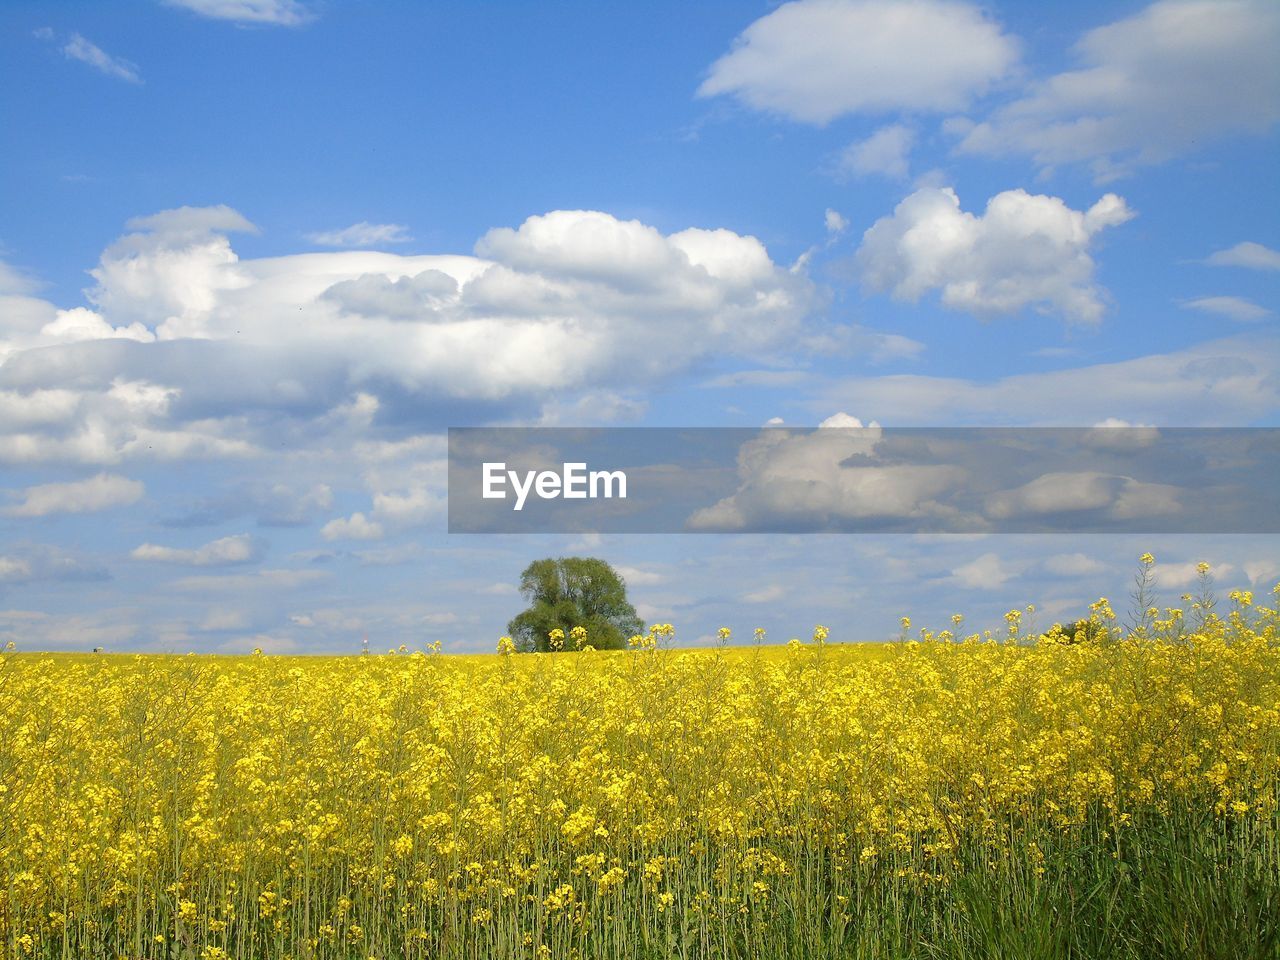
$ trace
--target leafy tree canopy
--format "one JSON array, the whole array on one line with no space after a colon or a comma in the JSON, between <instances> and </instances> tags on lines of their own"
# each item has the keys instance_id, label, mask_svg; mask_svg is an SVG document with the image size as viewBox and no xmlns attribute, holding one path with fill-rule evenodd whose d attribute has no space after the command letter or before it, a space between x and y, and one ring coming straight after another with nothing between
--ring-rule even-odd
<instances>
[{"instance_id":1,"label":"leafy tree canopy","mask_svg":"<svg viewBox=\"0 0 1280 960\"><path fill-rule=\"evenodd\" d=\"M644 632L644 626L631 603L627 599L624 581L607 562L596 558L568 557L533 561L521 574L520 593L531 606L509 622L508 632L519 650L526 651L550 651L549 636L553 630L563 631L566 649L573 649L573 643L568 639L574 627L583 627L587 632L586 643L598 649L623 649L629 637Z\"/></svg>"}]
</instances>

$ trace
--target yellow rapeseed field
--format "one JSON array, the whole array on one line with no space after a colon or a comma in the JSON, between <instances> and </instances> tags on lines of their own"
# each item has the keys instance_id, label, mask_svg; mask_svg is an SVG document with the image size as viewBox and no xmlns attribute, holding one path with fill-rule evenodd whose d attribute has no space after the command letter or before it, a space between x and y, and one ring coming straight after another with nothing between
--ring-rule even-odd
<instances>
[{"instance_id":1,"label":"yellow rapeseed field","mask_svg":"<svg viewBox=\"0 0 1280 960\"><path fill-rule=\"evenodd\" d=\"M0 953L6 957L250 958L931 957L1276 956L1280 879L1280 651L1277 614L1237 592L1231 613L1155 611L1123 635L1104 601L1081 628L1027 637L1018 611L1000 636L924 631L893 645L830 645L823 629L791 645L676 651L661 624L626 651L460 657L431 652L338 658L3 654L0 674Z\"/></svg>"}]
</instances>

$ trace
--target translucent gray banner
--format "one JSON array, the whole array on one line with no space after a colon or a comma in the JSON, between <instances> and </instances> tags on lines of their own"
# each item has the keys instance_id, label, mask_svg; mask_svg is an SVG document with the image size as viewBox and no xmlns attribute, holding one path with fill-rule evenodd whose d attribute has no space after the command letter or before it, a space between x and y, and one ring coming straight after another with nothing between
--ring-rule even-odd
<instances>
[{"instance_id":1,"label":"translucent gray banner","mask_svg":"<svg viewBox=\"0 0 1280 960\"><path fill-rule=\"evenodd\" d=\"M1275 533L1280 529L1280 428L899 428L825 427L815 428L450 428L448 518L450 533L902 532L907 533Z\"/></svg>"}]
</instances>

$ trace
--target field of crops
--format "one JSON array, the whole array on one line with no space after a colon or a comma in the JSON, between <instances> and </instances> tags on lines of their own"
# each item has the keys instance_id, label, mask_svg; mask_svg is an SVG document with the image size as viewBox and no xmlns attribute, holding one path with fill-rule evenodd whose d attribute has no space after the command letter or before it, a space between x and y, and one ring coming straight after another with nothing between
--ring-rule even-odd
<instances>
[{"instance_id":1,"label":"field of crops","mask_svg":"<svg viewBox=\"0 0 1280 960\"><path fill-rule=\"evenodd\" d=\"M343 658L58 656L7 652L0 660L0 955L7 957L251 958L938 957L1275 957L1280 949L1280 779L1280 648L1277 615L1238 593L1232 612L1191 622L1168 612L1121 637L1101 603L1077 640L1014 636L931 634L899 644L836 646L816 637L788 645L677 652L658 630L627 651L458 657L433 652Z\"/></svg>"}]
</instances>

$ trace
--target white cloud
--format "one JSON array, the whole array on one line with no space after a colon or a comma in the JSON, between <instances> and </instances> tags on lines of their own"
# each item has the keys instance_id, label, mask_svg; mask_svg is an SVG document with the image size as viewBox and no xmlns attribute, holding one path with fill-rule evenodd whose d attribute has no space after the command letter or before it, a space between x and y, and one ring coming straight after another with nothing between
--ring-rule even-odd
<instances>
[{"instance_id":1,"label":"white cloud","mask_svg":"<svg viewBox=\"0 0 1280 960\"><path fill-rule=\"evenodd\" d=\"M830 347L823 351L830 355L861 356L874 366L896 360L915 360L926 350L926 344L903 335L874 330L858 325L833 329L824 338ZM815 339L816 344L823 341Z\"/></svg>"},{"instance_id":2,"label":"white cloud","mask_svg":"<svg viewBox=\"0 0 1280 960\"><path fill-rule=\"evenodd\" d=\"M829 235L834 237L842 234L848 228L848 222L846 218L836 210L828 208L825 212L824 217L824 225Z\"/></svg>"},{"instance_id":3,"label":"white cloud","mask_svg":"<svg viewBox=\"0 0 1280 960\"><path fill-rule=\"evenodd\" d=\"M11 582L103 582L111 579L111 572L94 560L47 545L29 543L17 545L5 556L0 558L0 568L7 572L0 574L0 582L7 578Z\"/></svg>"},{"instance_id":4,"label":"white cloud","mask_svg":"<svg viewBox=\"0 0 1280 960\"><path fill-rule=\"evenodd\" d=\"M864 427L859 419L840 412L824 420L816 431L795 434L785 429L769 429L741 446L738 455L738 488L732 495L694 513L687 521L691 529L730 531L752 529L823 527L843 522L928 516L941 510L934 498L956 485L961 471L946 465L880 464L863 462L873 454L883 432L876 422Z\"/></svg>"},{"instance_id":5,"label":"white cloud","mask_svg":"<svg viewBox=\"0 0 1280 960\"><path fill-rule=\"evenodd\" d=\"M0 296L7 295L27 295L35 292L40 288L40 283L26 271L0 260Z\"/></svg>"},{"instance_id":6,"label":"white cloud","mask_svg":"<svg viewBox=\"0 0 1280 960\"><path fill-rule=\"evenodd\" d=\"M443 515L447 505L444 497L430 489L425 485L416 485L406 490L393 492L374 492L373 497L373 516L378 521L386 521L398 527L419 525L429 520Z\"/></svg>"},{"instance_id":7,"label":"white cloud","mask_svg":"<svg viewBox=\"0 0 1280 960\"><path fill-rule=\"evenodd\" d=\"M817 392L812 408L829 409L833 406L894 411L895 426L976 423L995 425L1080 426L1097 423L1122 410L1131 422L1172 426L1240 426L1275 414L1280 408L1280 345L1272 338L1258 336L1211 341L1187 349L1111 363L1009 376L989 381L901 374L891 376L849 378Z\"/></svg>"},{"instance_id":8,"label":"white cloud","mask_svg":"<svg viewBox=\"0 0 1280 960\"><path fill-rule=\"evenodd\" d=\"M762 357L797 339L822 296L802 270L776 265L758 239L721 229L688 229L671 234L595 211L557 211L485 234L473 255L401 256L389 253L348 251L241 260L227 234L254 230L253 223L226 206L170 210L130 221L129 234L107 248L94 271L88 306L64 310L30 296L8 297L0 314L0 396L5 405L25 404L40 391L71 389L80 401L57 430L0 421L0 462L68 461L107 464L133 457L243 457L302 442L350 444L405 416L443 421L460 402L481 414L538 417L540 404L553 416L574 416L579 396L617 394L608 404L591 403L599 415L634 416L648 382L680 373L712 356ZM121 381L149 384L158 403L148 405L114 388Z\"/></svg>"},{"instance_id":9,"label":"white cloud","mask_svg":"<svg viewBox=\"0 0 1280 960\"><path fill-rule=\"evenodd\" d=\"M192 566L217 566L249 563L257 560L260 550L248 533L222 538L193 549L174 548L148 543L144 543L131 551L130 557L136 560L177 564Z\"/></svg>"},{"instance_id":10,"label":"white cloud","mask_svg":"<svg viewBox=\"0 0 1280 960\"><path fill-rule=\"evenodd\" d=\"M1135 424L1122 418L1108 417L1092 425L1095 430L1123 429L1140 428L1148 428L1152 425L1140 424Z\"/></svg>"},{"instance_id":11,"label":"white cloud","mask_svg":"<svg viewBox=\"0 0 1280 960\"><path fill-rule=\"evenodd\" d=\"M1140 482L1131 478L1092 471L1047 473L1017 488L996 493L986 499L986 512L991 519L1000 520L1075 512L1098 511L1117 520L1177 514L1183 509L1179 488L1169 485Z\"/></svg>"},{"instance_id":12,"label":"white cloud","mask_svg":"<svg viewBox=\"0 0 1280 960\"><path fill-rule=\"evenodd\" d=\"M1198 568L1199 561L1178 563L1157 563L1151 568L1155 584L1160 587L1168 589L1186 588L1197 582L1200 576ZM1211 566L1211 574L1218 579L1229 576L1236 568L1231 564L1213 562Z\"/></svg>"},{"instance_id":13,"label":"white cloud","mask_svg":"<svg viewBox=\"0 0 1280 960\"><path fill-rule=\"evenodd\" d=\"M169 585L171 589L184 593L204 594L217 593L229 593L240 594L266 591L277 592L296 588L329 579L330 574L322 571L281 568L259 570L251 573L233 574L199 575L179 578Z\"/></svg>"},{"instance_id":14,"label":"white cloud","mask_svg":"<svg viewBox=\"0 0 1280 960\"><path fill-rule=\"evenodd\" d=\"M68 310L58 310L54 320L42 327L40 331L42 338L55 343L67 343L114 338L134 340L140 342L151 342L155 340L154 334L140 323L135 322L126 327L114 328L97 313L82 306Z\"/></svg>"},{"instance_id":15,"label":"white cloud","mask_svg":"<svg viewBox=\"0 0 1280 960\"><path fill-rule=\"evenodd\" d=\"M1109 417L1092 425L1091 429L1080 440L1085 448L1121 450L1132 450L1153 446L1160 439L1160 430L1149 424L1135 424L1119 418Z\"/></svg>"},{"instance_id":16,"label":"white cloud","mask_svg":"<svg viewBox=\"0 0 1280 960\"><path fill-rule=\"evenodd\" d=\"M1134 216L1122 199L1109 193L1086 211L1071 210L1060 198L1011 190L992 197L981 217L961 210L958 195L950 188L924 188L913 193L867 230L854 261L864 284L875 291L890 291L895 298L914 302L930 291L939 290L944 306L984 315L1013 313L1030 306L1041 312L1057 312L1069 321L1089 324L1099 322L1104 310L1104 293L1094 282L1094 263L1088 250L1100 230L1123 223Z\"/></svg>"},{"instance_id":17,"label":"white cloud","mask_svg":"<svg viewBox=\"0 0 1280 960\"><path fill-rule=\"evenodd\" d=\"M1213 266L1229 266L1272 271L1280 270L1280 252L1255 242L1245 241L1226 249L1214 252L1207 258L1206 263Z\"/></svg>"},{"instance_id":18,"label":"white cloud","mask_svg":"<svg viewBox=\"0 0 1280 960\"><path fill-rule=\"evenodd\" d=\"M62 389L41 389L26 393L0 390L0 422L15 430L38 426L54 426L67 421L74 416L80 403L80 397L75 391Z\"/></svg>"},{"instance_id":19,"label":"white cloud","mask_svg":"<svg viewBox=\"0 0 1280 960\"><path fill-rule=\"evenodd\" d=\"M1246 561L1242 567L1251 584L1259 584L1268 588L1275 586L1280 580L1280 560L1268 558Z\"/></svg>"},{"instance_id":20,"label":"white cloud","mask_svg":"<svg viewBox=\"0 0 1280 960\"><path fill-rule=\"evenodd\" d=\"M876 174L896 179L906 179L909 168L909 156L915 141L915 131L903 124L893 124L880 129L864 140L851 144L841 152L836 171L843 176L862 176Z\"/></svg>"},{"instance_id":21,"label":"white cloud","mask_svg":"<svg viewBox=\"0 0 1280 960\"><path fill-rule=\"evenodd\" d=\"M353 551L351 555L363 566L378 567L398 565L410 562L420 557L422 553L422 547L416 543L408 543L395 546L379 547Z\"/></svg>"},{"instance_id":22,"label":"white cloud","mask_svg":"<svg viewBox=\"0 0 1280 960\"><path fill-rule=\"evenodd\" d=\"M258 228L236 210L224 204L200 207L185 206L166 209L153 214L134 217L126 221L126 228L136 232L120 243L118 248L123 252L152 248L151 240L165 240L174 241L206 239L213 235L238 232L256 234Z\"/></svg>"},{"instance_id":23,"label":"white cloud","mask_svg":"<svg viewBox=\"0 0 1280 960\"><path fill-rule=\"evenodd\" d=\"M197 628L203 632L238 630L248 629L251 621L246 611L238 608L226 608L216 607L209 610Z\"/></svg>"},{"instance_id":24,"label":"white cloud","mask_svg":"<svg viewBox=\"0 0 1280 960\"><path fill-rule=\"evenodd\" d=\"M1017 575L1017 571L1007 564L996 553L988 552L967 563L955 568L951 572L951 579L959 585L969 589L993 590L1001 586L1007 581Z\"/></svg>"},{"instance_id":25,"label":"white cloud","mask_svg":"<svg viewBox=\"0 0 1280 960\"><path fill-rule=\"evenodd\" d=\"M787 369L783 370L767 369L762 370L750 369L721 374L704 381L703 386L708 388L733 389L743 387L773 389L783 389L800 385L812 379L813 375L810 371L798 369Z\"/></svg>"},{"instance_id":26,"label":"white cloud","mask_svg":"<svg viewBox=\"0 0 1280 960\"><path fill-rule=\"evenodd\" d=\"M111 648L137 641L139 631L136 606L98 611L85 614L52 614L28 610L0 610L0 646L12 639L22 648L42 650L59 649L88 650L98 647Z\"/></svg>"},{"instance_id":27,"label":"white cloud","mask_svg":"<svg viewBox=\"0 0 1280 960\"><path fill-rule=\"evenodd\" d=\"M770 604L778 602L787 596L787 588L780 584L773 584L756 591L749 592L743 596L743 602L754 604Z\"/></svg>"},{"instance_id":28,"label":"white cloud","mask_svg":"<svg viewBox=\"0 0 1280 960\"><path fill-rule=\"evenodd\" d=\"M564 426L614 425L621 422L641 420L647 408L647 398L623 394L610 389L584 391L564 398L554 397L544 401L536 425L545 427Z\"/></svg>"},{"instance_id":29,"label":"white cloud","mask_svg":"<svg viewBox=\"0 0 1280 960\"><path fill-rule=\"evenodd\" d=\"M354 279L341 281L324 291L323 298L355 314L411 320L420 319L426 310L444 308L458 295L458 283L450 275L439 270L429 269L417 274L393 280L381 274L366 274Z\"/></svg>"},{"instance_id":30,"label":"white cloud","mask_svg":"<svg viewBox=\"0 0 1280 960\"><path fill-rule=\"evenodd\" d=\"M1187 301L1181 305L1186 308L1224 317L1241 322L1250 322L1263 319L1271 315L1271 311L1247 299L1235 296L1210 296Z\"/></svg>"},{"instance_id":31,"label":"white cloud","mask_svg":"<svg viewBox=\"0 0 1280 960\"><path fill-rule=\"evenodd\" d=\"M14 557L0 555L0 583L24 581L30 576L31 572L30 564L25 560Z\"/></svg>"},{"instance_id":32,"label":"white cloud","mask_svg":"<svg viewBox=\"0 0 1280 960\"><path fill-rule=\"evenodd\" d=\"M308 234L306 238L316 245L335 247L375 247L410 242L412 238L406 226L401 224L376 224L362 221L345 228Z\"/></svg>"},{"instance_id":33,"label":"white cloud","mask_svg":"<svg viewBox=\"0 0 1280 960\"><path fill-rule=\"evenodd\" d=\"M98 284L88 294L101 313L153 328L158 340L211 336L215 332L206 325L212 313L230 292L250 286L252 280L239 266L226 234L233 232L256 232L254 225L233 209L223 205L204 208L183 207L129 220L127 226L132 232L106 249L92 275Z\"/></svg>"},{"instance_id":34,"label":"white cloud","mask_svg":"<svg viewBox=\"0 0 1280 960\"><path fill-rule=\"evenodd\" d=\"M1053 555L1045 559L1043 565L1046 571L1056 576L1069 577L1082 577L1101 573L1106 570L1106 565L1099 561L1082 553L1077 553Z\"/></svg>"},{"instance_id":35,"label":"white cloud","mask_svg":"<svg viewBox=\"0 0 1280 960\"><path fill-rule=\"evenodd\" d=\"M10 516L27 517L39 517L61 513L84 513L133 504L142 498L145 492L144 483L105 473L100 473L95 476L81 481L45 484L26 488L21 494L22 502L0 511Z\"/></svg>"},{"instance_id":36,"label":"white cloud","mask_svg":"<svg viewBox=\"0 0 1280 960\"><path fill-rule=\"evenodd\" d=\"M731 50L714 63L698 92L700 96L733 95L752 108L822 125L843 114L894 110L939 111L960 109L1007 74L1017 62L1017 44L973 4L940 0L795 0L754 22L736 39Z\"/></svg>"},{"instance_id":37,"label":"white cloud","mask_svg":"<svg viewBox=\"0 0 1280 960\"><path fill-rule=\"evenodd\" d=\"M287 26L299 26L309 21L313 17L306 6L296 0L163 0L169 5L186 9L206 18L232 21L241 24L261 24Z\"/></svg>"},{"instance_id":38,"label":"white cloud","mask_svg":"<svg viewBox=\"0 0 1280 960\"><path fill-rule=\"evenodd\" d=\"M430 438L431 443L408 441L396 444L357 443L353 452L362 464L362 481L370 494L371 510L331 521L322 532L326 539L353 539L376 540L411 528L435 524L440 528L446 512L447 464L443 448L445 438L439 436Z\"/></svg>"},{"instance_id":39,"label":"white cloud","mask_svg":"<svg viewBox=\"0 0 1280 960\"><path fill-rule=\"evenodd\" d=\"M632 566L615 566L615 571L620 575L628 587L659 585L667 580L667 576L659 572Z\"/></svg>"},{"instance_id":40,"label":"white cloud","mask_svg":"<svg viewBox=\"0 0 1280 960\"><path fill-rule=\"evenodd\" d=\"M1162 0L1132 16L1087 32L1074 48L1079 67L1034 84L1027 95L1003 107L981 124L953 123L962 152L995 155L1026 152L1043 168L1079 162L1089 163L1099 180L1111 179L1143 165L1159 163L1225 136L1264 133L1280 118L1280 6L1270 0Z\"/></svg>"},{"instance_id":41,"label":"white cloud","mask_svg":"<svg viewBox=\"0 0 1280 960\"><path fill-rule=\"evenodd\" d=\"M66 57L86 64L107 76L138 85L142 82L136 64L124 59L112 56L76 32L62 48L62 52Z\"/></svg>"},{"instance_id":42,"label":"white cloud","mask_svg":"<svg viewBox=\"0 0 1280 960\"><path fill-rule=\"evenodd\" d=\"M327 541L344 539L367 540L378 540L383 538L384 532L382 524L369 518L363 512L356 512L349 518L336 518L325 524L321 531L322 537Z\"/></svg>"}]
</instances>

